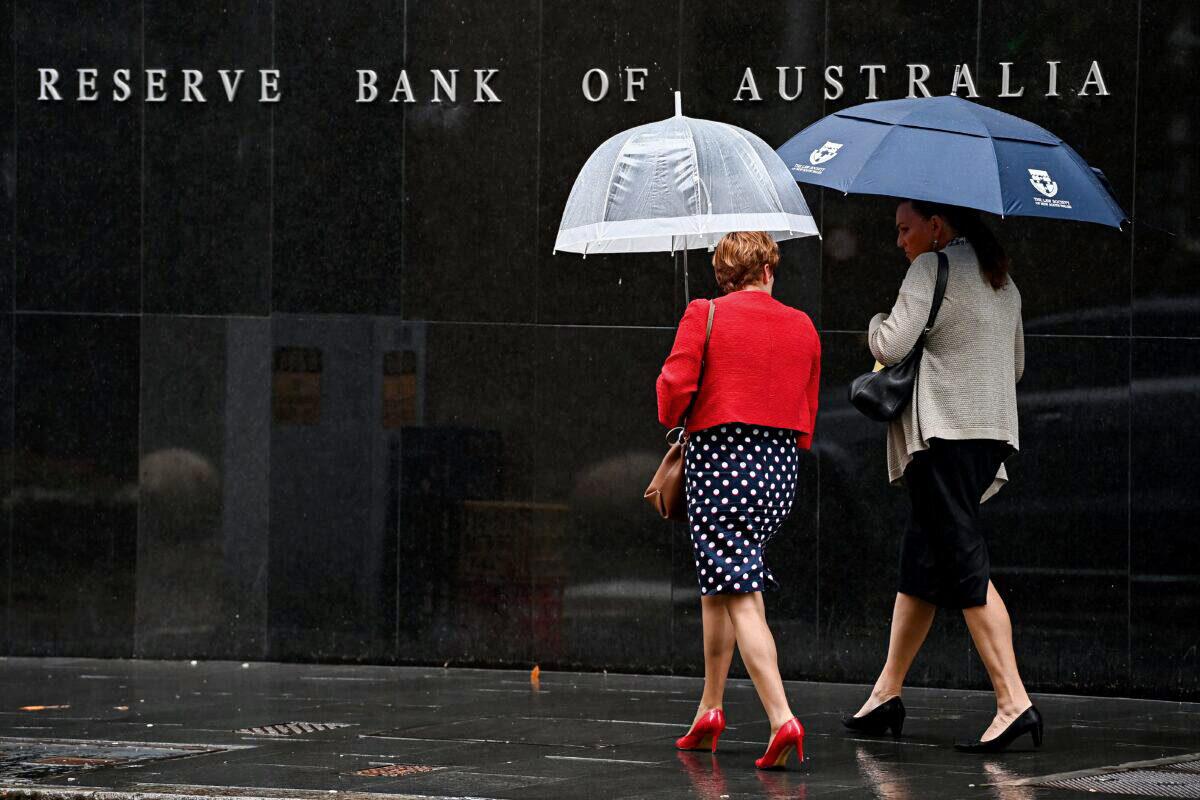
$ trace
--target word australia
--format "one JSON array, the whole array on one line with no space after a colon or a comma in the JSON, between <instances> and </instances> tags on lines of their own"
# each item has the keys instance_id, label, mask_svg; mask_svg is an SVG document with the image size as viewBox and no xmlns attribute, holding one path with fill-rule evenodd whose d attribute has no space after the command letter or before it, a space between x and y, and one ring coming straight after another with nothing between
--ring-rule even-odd
<instances>
[{"instance_id":1,"label":"word australia","mask_svg":"<svg viewBox=\"0 0 1200 800\"><path fill-rule=\"evenodd\" d=\"M886 64L864 64L857 67L857 74L842 65L829 65L824 68L822 82L825 100L837 100L845 94L848 84L857 83L867 101L879 99L878 88L882 77L898 72L907 85L907 98L945 93L972 98L979 97L976 77L967 63L955 65L953 75L935 79L928 64L912 63L891 71ZM757 75L750 66L745 69L733 100L739 102L757 102L763 99L761 87L776 90L779 98L789 102L801 98L805 89L807 68L803 66L778 66L775 75L768 77L761 71ZM999 91L996 96L1002 98L1023 97L1028 89L1032 96L1040 92L1045 98L1060 97L1060 61L1045 61L1044 81L1037 86L1014 83L1011 68L1014 62L998 62L995 68L999 78ZM1081 70L1083 81L1078 91L1070 90L1079 96L1106 96L1110 94L1098 61L1092 61L1084 74Z\"/></svg>"}]
</instances>

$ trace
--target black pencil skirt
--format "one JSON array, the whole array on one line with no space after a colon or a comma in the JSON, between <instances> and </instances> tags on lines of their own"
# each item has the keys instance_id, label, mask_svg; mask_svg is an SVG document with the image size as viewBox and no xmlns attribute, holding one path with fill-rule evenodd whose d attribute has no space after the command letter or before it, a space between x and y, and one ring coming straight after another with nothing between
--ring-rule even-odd
<instances>
[{"instance_id":1,"label":"black pencil skirt","mask_svg":"<svg viewBox=\"0 0 1200 800\"><path fill-rule=\"evenodd\" d=\"M994 440L953 440L931 439L929 449L915 453L904 474L911 502L911 517L901 545L899 591L942 607L959 609L985 605L990 574L990 564L987 544L977 525L981 498L994 479L1001 464L1013 450L1007 443Z\"/></svg>"}]
</instances>

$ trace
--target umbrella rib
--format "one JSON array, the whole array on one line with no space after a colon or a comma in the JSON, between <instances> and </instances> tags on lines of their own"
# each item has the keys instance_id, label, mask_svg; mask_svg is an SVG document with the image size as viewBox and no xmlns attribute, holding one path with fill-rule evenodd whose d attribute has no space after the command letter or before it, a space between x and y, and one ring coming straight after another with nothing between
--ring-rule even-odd
<instances>
[{"instance_id":1,"label":"umbrella rib","mask_svg":"<svg viewBox=\"0 0 1200 800\"><path fill-rule=\"evenodd\" d=\"M770 187L772 194L781 213L788 214L787 209L785 209L774 182L771 178L769 171L764 170L766 173L766 183ZM762 167L762 160L755 151L753 146L740 129L735 126L728 125L745 143L751 154Z\"/></svg>"},{"instance_id":2,"label":"umbrella rib","mask_svg":"<svg viewBox=\"0 0 1200 800\"><path fill-rule=\"evenodd\" d=\"M994 138L989 135L987 138L993 154L993 158L995 166L996 182L996 191L999 196L999 201L998 206L1001 211L1001 218L1005 218L1005 212L1006 208L1003 187L1003 182L1000 177L1000 162Z\"/></svg>"},{"instance_id":3,"label":"umbrella rib","mask_svg":"<svg viewBox=\"0 0 1200 800\"><path fill-rule=\"evenodd\" d=\"M612 184L617 171L628 146L637 134L632 134L625 139L614 161L610 176L605 185L605 202L600 219L600 224L603 225L607 221L607 214L612 198Z\"/></svg>"},{"instance_id":4,"label":"umbrella rib","mask_svg":"<svg viewBox=\"0 0 1200 800\"><path fill-rule=\"evenodd\" d=\"M1062 143L1061 138L1051 132L1044 129L1040 129L1051 141L1027 136L995 134L989 130L984 134L979 134L966 131L954 130L927 124L920 124L912 122L886 122L866 117L836 111L833 115L843 119L849 119L881 125L905 127L911 129L936 131L954 135L968 136L974 138L984 138L1003 139L1052 146Z\"/></svg>"},{"instance_id":5,"label":"umbrella rib","mask_svg":"<svg viewBox=\"0 0 1200 800\"><path fill-rule=\"evenodd\" d=\"M694 167L697 187L701 183L697 149L695 143L694 135L692 131L687 117L680 116L684 126L687 132L692 154L692 162ZM696 208L694 212L697 217L703 212L700 207L701 199L701 193L699 188L696 189Z\"/></svg>"},{"instance_id":6,"label":"umbrella rib","mask_svg":"<svg viewBox=\"0 0 1200 800\"><path fill-rule=\"evenodd\" d=\"M948 129L931 125L924 125L907 122L886 122L865 117L856 116L839 112L835 112L834 116L845 119L851 119L856 121L888 126L892 128L899 127L920 130L927 130L956 135L968 136L975 138L983 138L988 135Z\"/></svg>"}]
</instances>

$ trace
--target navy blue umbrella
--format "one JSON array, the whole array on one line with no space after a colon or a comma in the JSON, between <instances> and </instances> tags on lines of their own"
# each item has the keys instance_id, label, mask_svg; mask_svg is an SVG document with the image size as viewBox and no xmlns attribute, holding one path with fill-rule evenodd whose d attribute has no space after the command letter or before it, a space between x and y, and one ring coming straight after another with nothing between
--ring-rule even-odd
<instances>
[{"instance_id":1,"label":"navy blue umbrella","mask_svg":"<svg viewBox=\"0 0 1200 800\"><path fill-rule=\"evenodd\" d=\"M953 96L871 102L833 113L803 130L777 150L796 180L851 193L871 194L923 200L972 208L1004 216L1027 216L1094 222L1119 228L1128 218L1107 187L1107 181L1057 136L1026 120Z\"/></svg>"}]
</instances>

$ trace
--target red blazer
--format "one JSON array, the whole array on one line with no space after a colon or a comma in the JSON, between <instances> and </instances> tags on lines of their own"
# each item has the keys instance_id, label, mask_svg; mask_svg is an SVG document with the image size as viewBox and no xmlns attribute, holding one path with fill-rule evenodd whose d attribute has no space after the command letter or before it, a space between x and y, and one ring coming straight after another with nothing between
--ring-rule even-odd
<instances>
[{"instance_id":1,"label":"red blazer","mask_svg":"<svg viewBox=\"0 0 1200 800\"><path fill-rule=\"evenodd\" d=\"M808 315L781 303L765 292L744 289L717 299L701 389L686 425L689 433L733 421L798 431L797 444L804 449L810 449L817 414L821 348L818 335ZM659 422L672 428L677 425L696 389L710 300L694 300L688 305L677 332L675 342L657 380Z\"/></svg>"}]
</instances>

